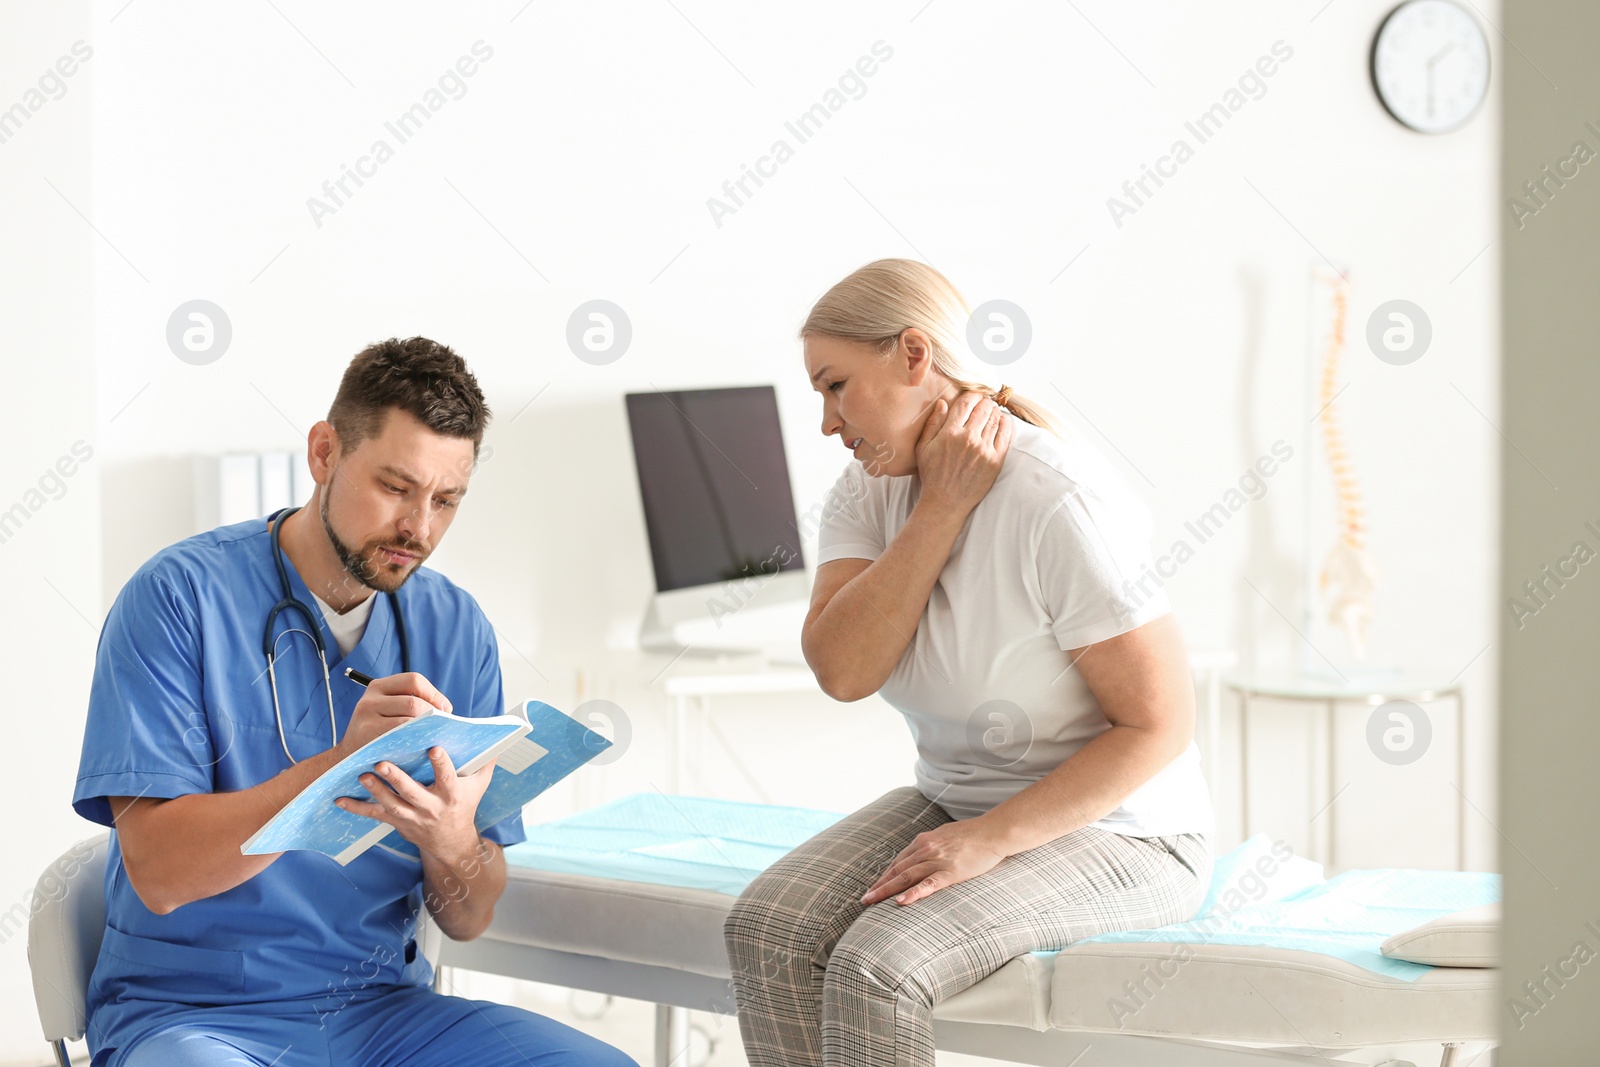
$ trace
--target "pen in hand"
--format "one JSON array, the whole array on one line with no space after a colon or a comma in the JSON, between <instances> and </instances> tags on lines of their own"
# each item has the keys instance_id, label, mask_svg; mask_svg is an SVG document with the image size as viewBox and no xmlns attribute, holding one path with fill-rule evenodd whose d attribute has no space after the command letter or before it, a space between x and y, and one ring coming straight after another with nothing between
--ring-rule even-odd
<instances>
[{"instance_id":1,"label":"pen in hand","mask_svg":"<svg viewBox=\"0 0 1600 1067\"><path fill-rule=\"evenodd\" d=\"M363 687L369 687L375 679L351 667L346 667L343 673L348 679ZM453 714L449 709L439 708L437 713L448 714Z\"/></svg>"}]
</instances>

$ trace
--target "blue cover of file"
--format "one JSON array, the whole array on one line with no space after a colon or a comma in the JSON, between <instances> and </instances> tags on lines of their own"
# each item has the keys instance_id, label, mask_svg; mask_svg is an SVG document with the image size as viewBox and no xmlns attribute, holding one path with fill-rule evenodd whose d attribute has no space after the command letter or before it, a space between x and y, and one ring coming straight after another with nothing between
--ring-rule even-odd
<instances>
[{"instance_id":1,"label":"blue cover of file","mask_svg":"<svg viewBox=\"0 0 1600 1067\"><path fill-rule=\"evenodd\" d=\"M379 762L390 761L423 785L433 784L433 771L426 751L436 745L444 748L454 766L461 768L518 734L526 734L498 755L491 783L480 801L475 822L480 832L518 811L539 794L611 745L610 741L546 703L530 700L523 705L523 715L470 720L446 715L422 716L379 736L313 782L242 846L244 854L268 854L297 849L320 851L344 865L376 843L393 852L420 859L419 850L384 823L341 809L332 802L342 795L370 801L371 795L358 779Z\"/></svg>"}]
</instances>

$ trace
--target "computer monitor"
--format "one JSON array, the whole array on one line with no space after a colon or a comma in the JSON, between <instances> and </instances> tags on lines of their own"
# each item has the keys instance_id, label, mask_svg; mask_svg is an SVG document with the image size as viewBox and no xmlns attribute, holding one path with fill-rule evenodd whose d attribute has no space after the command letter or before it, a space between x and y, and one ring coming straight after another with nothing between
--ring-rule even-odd
<instances>
[{"instance_id":1,"label":"computer monitor","mask_svg":"<svg viewBox=\"0 0 1600 1067\"><path fill-rule=\"evenodd\" d=\"M808 587L774 389L771 385L626 394L625 399L656 587L641 633L641 643L647 648L722 651L733 649L770 650L775 644L797 649Z\"/></svg>"}]
</instances>

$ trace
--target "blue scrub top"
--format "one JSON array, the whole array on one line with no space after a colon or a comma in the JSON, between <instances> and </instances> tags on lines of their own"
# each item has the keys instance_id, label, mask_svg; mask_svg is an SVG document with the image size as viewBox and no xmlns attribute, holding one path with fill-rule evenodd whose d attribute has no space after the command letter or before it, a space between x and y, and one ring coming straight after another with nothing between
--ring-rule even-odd
<instances>
[{"instance_id":1,"label":"blue scrub top","mask_svg":"<svg viewBox=\"0 0 1600 1067\"><path fill-rule=\"evenodd\" d=\"M100 637L73 808L86 818L110 827L109 796L166 797L249 788L290 766L279 741L261 643L265 618L281 594L264 518L194 536L157 553L120 590ZM90 1046L115 1045L159 1006L249 1003L358 994L371 987L428 984L432 969L413 942L422 898L420 859L379 846L343 867L318 852L291 851L242 885L159 916L146 908L132 889L113 833L106 876L107 930L89 987ZM497 715L505 709L495 632L474 599L443 576L423 566L400 589L414 669L431 680L460 714ZM342 736L363 689L341 675L347 665L377 678L402 670L390 598L379 593L360 643L344 658L300 576L285 557L292 593L315 612L328 652L337 722ZM288 744L299 760L331 747L321 668L311 639L298 633L279 641L276 673ZM519 814L487 830L484 837L505 846L525 838ZM305 625L297 612L280 613L274 633Z\"/></svg>"}]
</instances>

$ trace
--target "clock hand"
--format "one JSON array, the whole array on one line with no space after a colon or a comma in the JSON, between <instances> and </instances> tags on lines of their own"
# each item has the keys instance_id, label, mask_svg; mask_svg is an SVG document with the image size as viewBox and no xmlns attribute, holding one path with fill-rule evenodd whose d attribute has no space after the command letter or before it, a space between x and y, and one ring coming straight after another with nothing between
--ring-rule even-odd
<instances>
[{"instance_id":1,"label":"clock hand","mask_svg":"<svg viewBox=\"0 0 1600 1067\"><path fill-rule=\"evenodd\" d=\"M1434 118L1435 110L1434 106L1435 100L1435 64L1455 47L1455 41L1452 40L1427 60L1426 67L1428 78L1428 113L1430 118Z\"/></svg>"}]
</instances>

